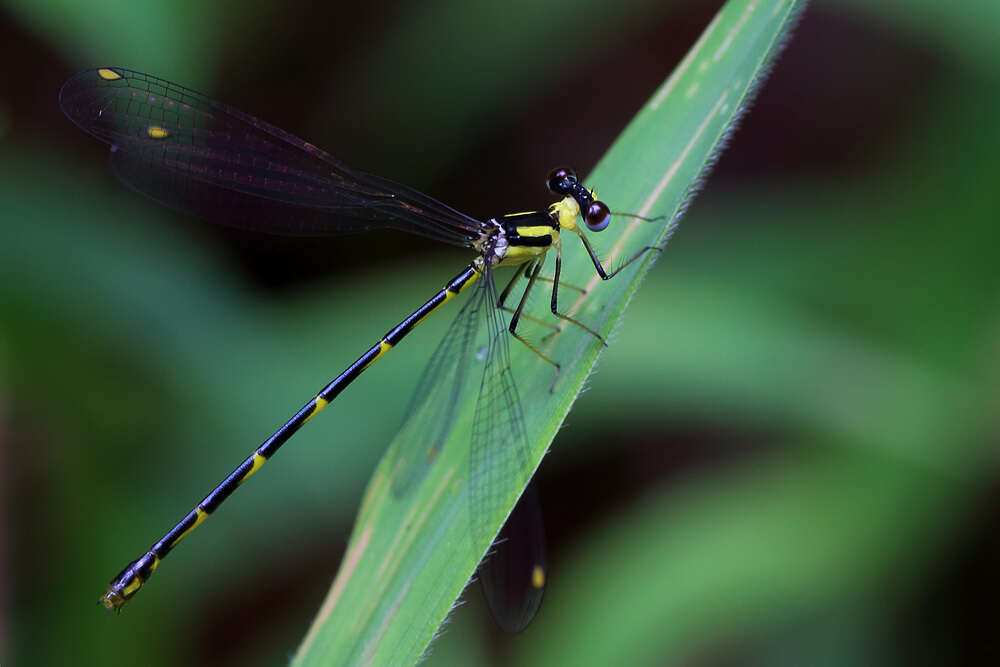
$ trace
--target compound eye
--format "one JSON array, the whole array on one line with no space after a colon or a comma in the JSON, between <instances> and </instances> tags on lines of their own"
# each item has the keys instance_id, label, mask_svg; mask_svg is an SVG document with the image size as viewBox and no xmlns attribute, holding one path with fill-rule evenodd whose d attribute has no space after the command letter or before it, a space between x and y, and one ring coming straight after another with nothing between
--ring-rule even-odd
<instances>
[{"instance_id":1,"label":"compound eye","mask_svg":"<svg viewBox=\"0 0 1000 667\"><path fill-rule=\"evenodd\" d=\"M560 167L552 171L549 175L547 181L547 186L550 191L556 194L569 195L571 191L572 186L577 183L577 176L573 170L565 167Z\"/></svg>"},{"instance_id":2,"label":"compound eye","mask_svg":"<svg viewBox=\"0 0 1000 667\"><path fill-rule=\"evenodd\" d=\"M602 231L609 225L611 218L611 213L609 209L603 202L594 200L588 207L584 217L584 221L589 230L596 232Z\"/></svg>"}]
</instances>

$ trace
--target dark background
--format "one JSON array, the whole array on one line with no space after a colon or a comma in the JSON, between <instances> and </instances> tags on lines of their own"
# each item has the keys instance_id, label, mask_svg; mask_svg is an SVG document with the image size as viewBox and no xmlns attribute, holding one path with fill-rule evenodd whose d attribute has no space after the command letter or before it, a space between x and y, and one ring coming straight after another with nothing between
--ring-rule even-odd
<instances>
[{"instance_id":1,"label":"dark background","mask_svg":"<svg viewBox=\"0 0 1000 667\"><path fill-rule=\"evenodd\" d=\"M468 260L463 253L399 234L306 241L240 233L173 215L119 186L106 166L106 147L74 128L57 107L59 85L77 70L115 64L155 74L208 93L325 148L353 166L405 182L477 217L540 207L549 201L541 182L551 166L571 163L584 175L692 45L721 2L512 2L488 8L462 3L21 2L10 0L0 18L0 478L3 505L0 661L12 664L276 664L290 657L334 576L366 481L401 416L410 387L445 323L428 323L399 354L377 366L176 554L121 617L103 615L95 602L107 579L138 554L321 385ZM695 665L986 664L996 663L997 534L996 405L1000 324L996 254L1000 10L986 3L893 2L814 2L660 262L656 264L538 475L550 541L549 595L535 626L514 639L495 631L475 590L436 643L429 664L560 662L563 655L616 655L646 662Z\"/></svg>"}]
</instances>

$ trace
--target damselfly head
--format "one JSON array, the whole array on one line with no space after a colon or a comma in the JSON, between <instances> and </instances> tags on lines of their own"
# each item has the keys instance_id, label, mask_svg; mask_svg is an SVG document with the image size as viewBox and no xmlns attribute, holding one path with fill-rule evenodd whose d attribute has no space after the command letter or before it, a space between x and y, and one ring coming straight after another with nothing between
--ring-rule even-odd
<instances>
[{"instance_id":1,"label":"damselfly head","mask_svg":"<svg viewBox=\"0 0 1000 667\"><path fill-rule=\"evenodd\" d=\"M552 193L564 196L571 196L574 190L578 185L578 180L574 171L567 167L559 167L551 171L547 180L547 187Z\"/></svg>"},{"instance_id":2,"label":"damselfly head","mask_svg":"<svg viewBox=\"0 0 1000 667\"><path fill-rule=\"evenodd\" d=\"M550 173L547 180L547 187L551 192L567 197L572 197L579 207L580 212L588 229L595 232L602 231L607 228L611 218L610 208L602 202L595 199L593 193L580 184L574 171L566 167L559 167Z\"/></svg>"}]
</instances>

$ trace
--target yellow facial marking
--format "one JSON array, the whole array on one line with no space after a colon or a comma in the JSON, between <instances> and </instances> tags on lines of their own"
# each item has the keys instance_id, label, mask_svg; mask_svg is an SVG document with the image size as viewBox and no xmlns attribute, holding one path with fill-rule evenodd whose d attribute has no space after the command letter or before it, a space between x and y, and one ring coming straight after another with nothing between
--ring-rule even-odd
<instances>
[{"instance_id":1,"label":"yellow facial marking","mask_svg":"<svg viewBox=\"0 0 1000 667\"><path fill-rule=\"evenodd\" d=\"M539 589L545 587L545 572L542 566L537 565L533 568L532 575L532 584L534 588Z\"/></svg>"},{"instance_id":2,"label":"yellow facial marking","mask_svg":"<svg viewBox=\"0 0 1000 667\"><path fill-rule=\"evenodd\" d=\"M153 139L164 139L168 137L169 133L166 129L161 126L155 125L151 125L147 130L148 136Z\"/></svg>"},{"instance_id":3,"label":"yellow facial marking","mask_svg":"<svg viewBox=\"0 0 1000 667\"><path fill-rule=\"evenodd\" d=\"M267 462L267 458L258 453L255 453L252 465L250 469L244 476L241 481L241 483L244 481L256 472Z\"/></svg>"},{"instance_id":4,"label":"yellow facial marking","mask_svg":"<svg viewBox=\"0 0 1000 667\"><path fill-rule=\"evenodd\" d=\"M108 68L101 68L96 71L100 77L105 80L117 80L122 78L122 76L113 70Z\"/></svg>"}]
</instances>

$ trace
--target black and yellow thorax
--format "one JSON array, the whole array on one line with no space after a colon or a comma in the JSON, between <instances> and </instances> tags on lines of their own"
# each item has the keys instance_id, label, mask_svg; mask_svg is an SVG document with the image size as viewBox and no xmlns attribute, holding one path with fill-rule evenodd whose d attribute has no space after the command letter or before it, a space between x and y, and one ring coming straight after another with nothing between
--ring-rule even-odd
<instances>
[{"instance_id":1,"label":"black and yellow thorax","mask_svg":"<svg viewBox=\"0 0 1000 667\"><path fill-rule=\"evenodd\" d=\"M543 256L550 248L559 246L561 229L577 230L576 219L580 210L579 205L571 196L566 198L553 204L546 210L525 212L506 215L488 220L489 231L480 241L480 249L485 251L486 246L492 247L491 260L495 266L508 266L521 264Z\"/></svg>"}]
</instances>

